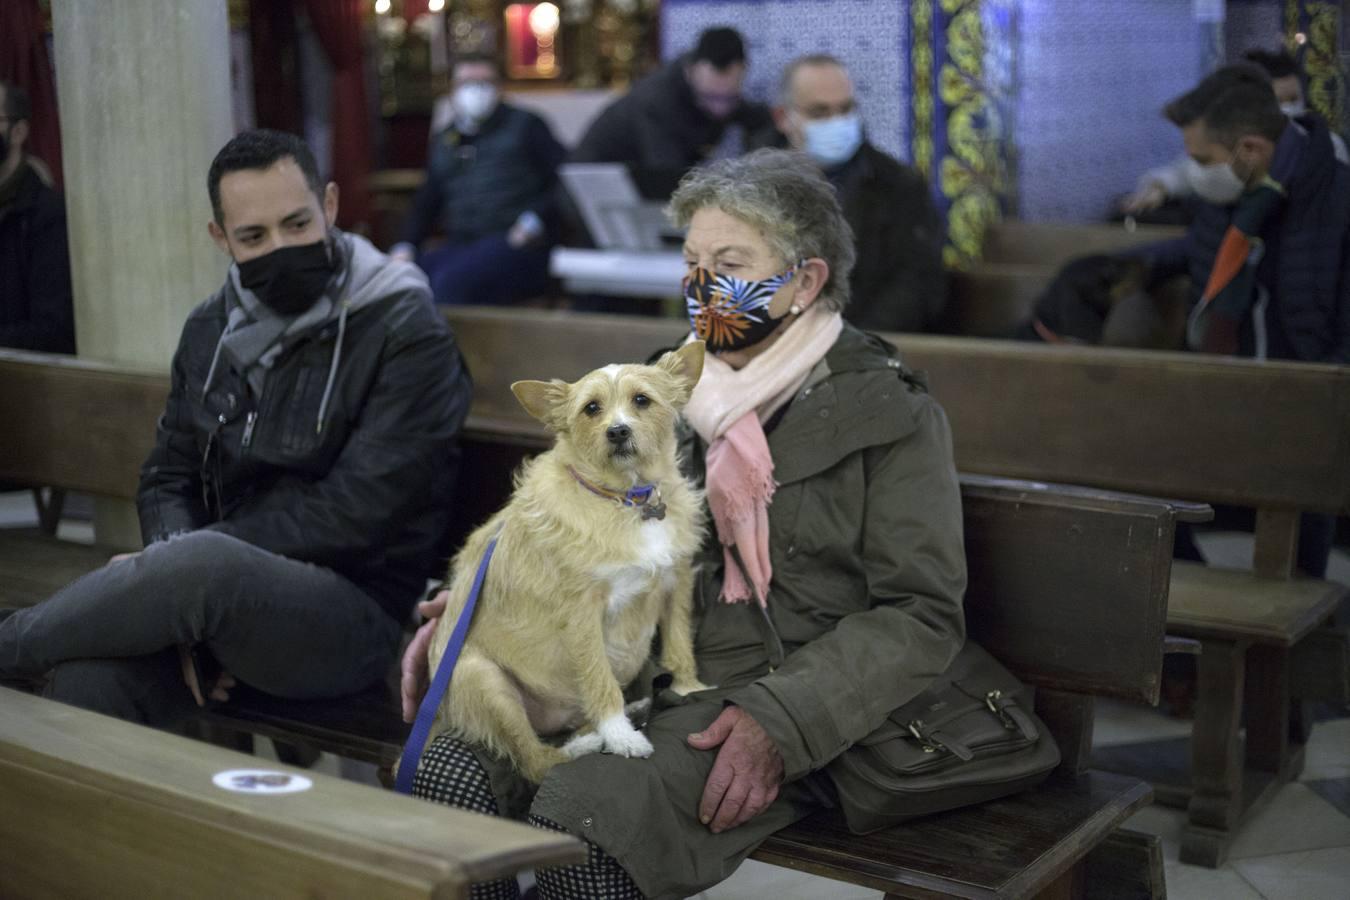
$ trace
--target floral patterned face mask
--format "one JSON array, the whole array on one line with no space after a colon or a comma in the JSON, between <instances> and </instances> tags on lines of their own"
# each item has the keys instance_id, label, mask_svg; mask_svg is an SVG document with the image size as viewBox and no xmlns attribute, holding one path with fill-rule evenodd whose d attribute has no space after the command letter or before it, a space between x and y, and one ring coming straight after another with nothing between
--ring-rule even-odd
<instances>
[{"instance_id":1,"label":"floral patterned face mask","mask_svg":"<svg viewBox=\"0 0 1350 900\"><path fill-rule=\"evenodd\" d=\"M799 263L780 274L761 281L750 281L716 273L700 267L684 279L683 293L691 326L696 337L705 341L710 352L731 351L754 345L768 336L782 323L783 318L770 318L769 307L779 291L791 281L797 270Z\"/></svg>"}]
</instances>

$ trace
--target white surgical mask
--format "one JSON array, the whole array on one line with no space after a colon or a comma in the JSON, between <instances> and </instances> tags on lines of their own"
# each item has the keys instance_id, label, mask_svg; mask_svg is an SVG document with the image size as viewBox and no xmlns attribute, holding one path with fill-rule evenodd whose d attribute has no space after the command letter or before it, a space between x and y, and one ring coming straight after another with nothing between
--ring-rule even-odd
<instances>
[{"instance_id":1,"label":"white surgical mask","mask_svg":"<svg viewBox=\"0 0 1350 900\"><path fill-rule=\"evenodd\" d=\"M469 82L458 87L452 95L451 102L457 117L463 122L478 124L484 121L496 107L498 96L497 89L492 85L481 82Z\"/></svg>"},{"instance_id":2,"label":"white surgical mask","mask_svg":"<svg viewBox=\"0 0 1350 900\"><path fill-rule=\"evenodd\" d=\"M1187 178L1193 190L1201 199L1216 205L1228 205L1236 202L1245 190L1245 184L1236 174L1229 163L1218 163L1203 165L1190 161L1187 170Z\"/></svg>"},{"instance_id":3,"label":"white surgical mask","mask_svg":"<svg viewBox=\"0 0 1350 900\"><path fill-rule=\"evenodd\" d=\"M818 120L809 120L802 123L804 139L803 150L825 168L840 165L853 157L863 142L863 128L860 116L856 111L839 116Z\"/></svg>"},{"instance_id":4,"label":"white surgical mask","mask_svg":"<svg viewBox=\"0 0 1350 900\"><path fill-rule=\"evenodd\" d=\"M1306 105L1303 101L1294 101L1296 102L1281 103L1279 106L1281 112L1289 118L1296 118L1305 114L1307 110Z\"/></svg>"}]
</instances>

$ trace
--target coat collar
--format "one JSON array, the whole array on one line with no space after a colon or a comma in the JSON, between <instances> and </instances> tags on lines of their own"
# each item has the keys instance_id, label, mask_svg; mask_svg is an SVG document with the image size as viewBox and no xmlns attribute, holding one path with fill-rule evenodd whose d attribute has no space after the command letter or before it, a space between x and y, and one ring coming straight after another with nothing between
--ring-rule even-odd
<instances>
[{"instance_id":1,"label":"coat collar","mask_svg":"<svg viewBox=\"0 0 1350 900\"><path fill-rule=\"evenodd\" d=\"M839 339L796 396L769 438L776 481L783 485L809 477L832 466L862 448L893 443L917 428L912 393L923 388L921 382L904 368L894 348L880 339L847 325Z\"/></svg>"}]
</instances>

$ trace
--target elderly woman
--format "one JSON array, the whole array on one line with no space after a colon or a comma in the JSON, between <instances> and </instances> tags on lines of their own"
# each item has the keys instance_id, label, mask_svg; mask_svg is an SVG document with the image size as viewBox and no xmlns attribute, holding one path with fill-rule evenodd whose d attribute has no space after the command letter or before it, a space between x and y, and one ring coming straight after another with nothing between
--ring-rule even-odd
<instances>
[{"instance_id":1,"label":"elderly woman","mask_svg":"<svg viewBox=\"0 0 1350 900\"><path fill-rule=\"evenodd\" d=\"M965 575L958 487L945 415L885 344L842 321L854 255L852 237L832 188L807 158L768 149L691 172L671 199L674 219L687 230L685 294L693 333L713 351L685 413L689 428L684 457L706 485L717 539L710 542L695 602L699 677L717 689L680 698L658 677L646 733L656 750L647 760L592 754L554 768L537 790L487 754L443 736L423 755L414 790L419 796L568 831L590 843L589 864L538 872L541 898L685 898L726 878L769 834L837 801L828 766L942 672L962 645ZM425 639L415 642L405 662L405 705L418 694L425 667ZM513 881L476 886L473 897L516 897Z\"/></svg>"}]
</instances>

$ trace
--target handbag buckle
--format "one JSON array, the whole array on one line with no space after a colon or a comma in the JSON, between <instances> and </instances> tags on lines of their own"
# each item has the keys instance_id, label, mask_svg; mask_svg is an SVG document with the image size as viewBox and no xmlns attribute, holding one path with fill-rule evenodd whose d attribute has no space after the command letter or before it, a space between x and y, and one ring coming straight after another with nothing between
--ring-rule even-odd
<instances>
[{"instance_id":1,"label":"handbag buckle","mask_svg":"<svg viewBox=\"0 0 1350 900\"><path fill-rule=\"evenodd\" d=\"M1003 695L1001 690L995 689L986 693L984 699L985 704L992 713L997 716L1007 730L1018 730L1017 724L1013 721L1004 708L1002 701Z\"/></svg>"},{"instance_id":2,"label":"handbag buckle","mask_svg":"<svg viewBox=\"0 0 1350 900\"><path fill-rule=\"evenodd\" d=\"M924 724L921 720L916 719L907 723L906 727L911 734L921 745L925 753L935 753L939 747L931 741L925 734L923 730Z\"/></svg>"}]
</instances>

